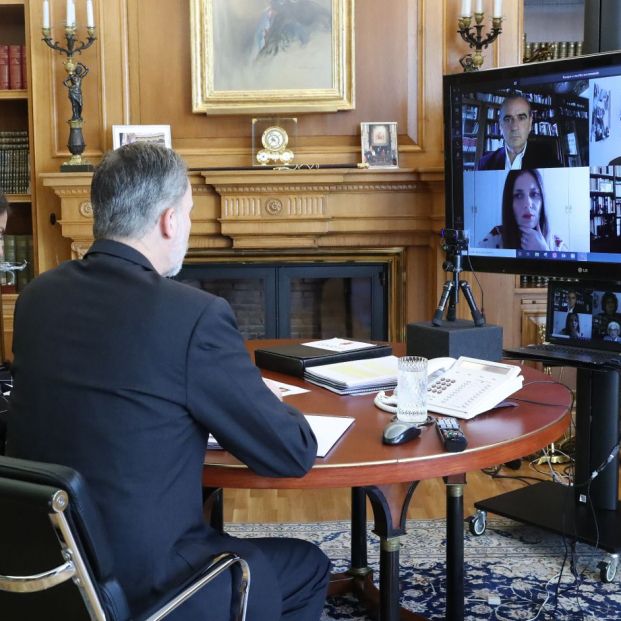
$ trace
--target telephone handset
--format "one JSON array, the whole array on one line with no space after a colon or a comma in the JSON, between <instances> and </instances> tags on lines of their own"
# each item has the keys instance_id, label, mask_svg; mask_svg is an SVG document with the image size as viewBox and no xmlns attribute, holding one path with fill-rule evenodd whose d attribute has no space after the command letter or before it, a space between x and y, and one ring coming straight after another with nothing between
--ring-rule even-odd
<instances>
[{"instance_id":1,"label":"telephone handset","mask_svg":"<svg viewBox=\"0 0 621 621\"><path fill-rule=\"evenodd\" d=\"M431 384L435 379L446 371L456 362L456 358L446 357L437 357L429 360L427 368L428 372L428 383ZM389 395L384 391L379 391L374 400L375 405L379 408L390 413L396 414L397 410L397 388Z\"/></svg>"},{"instance_id":2,"label":"telephone handset","mask_svg":"<svg viewBox=\"0 0 621 621\"><path fill-rule=\"evenodd\" d=\"M428 381L428 410L438 413L464 419L469 419L481 413L492 409L507 397L521 388L523 383L519 366L471 358L463 356L448 366L448 358L432 359L428 364L434 363ZM395 392L389 397L380 392L375 399L375 404L382 409L396 413L397 398ZM446 361L441 363L435 360Z\"/></svg>"}]
</instances>

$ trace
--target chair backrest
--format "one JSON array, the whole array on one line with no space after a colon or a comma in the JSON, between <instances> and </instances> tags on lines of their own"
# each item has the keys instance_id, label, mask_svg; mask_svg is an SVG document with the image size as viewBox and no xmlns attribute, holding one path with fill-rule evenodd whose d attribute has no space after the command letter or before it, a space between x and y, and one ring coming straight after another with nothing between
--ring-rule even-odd
<instances>
[{"instance_id":1,"label":"chair backrest","mask_svg":"<svg viewBox=\"0 0 621 621\"><path fill-rule=\"evenodd\" d=\"M0 610L2 619L37 619L54 618L126 621L131 617L124 593L113 575L113 565L100 515L81 476L75 470L62 466L0 456Z\"/></svg>"}]
</instances>

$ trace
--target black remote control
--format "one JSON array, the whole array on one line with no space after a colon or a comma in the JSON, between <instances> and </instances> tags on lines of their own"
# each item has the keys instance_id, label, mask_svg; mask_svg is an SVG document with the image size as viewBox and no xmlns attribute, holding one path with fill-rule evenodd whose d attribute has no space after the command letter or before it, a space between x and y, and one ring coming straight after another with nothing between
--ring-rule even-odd
<instances>
[{"instance_id":1,"label":"black remote control","mask_svg":"<svg viewBox=\"0 0 621 621\"><path fill-rule=\"evenodd\" d=\"M436 418L436 426L442 440L444 448L447 452L459 452L464 450L467 446L467 440L461 429L457 419L450 417L444 418Z\"/></svg>"}]
</instances>

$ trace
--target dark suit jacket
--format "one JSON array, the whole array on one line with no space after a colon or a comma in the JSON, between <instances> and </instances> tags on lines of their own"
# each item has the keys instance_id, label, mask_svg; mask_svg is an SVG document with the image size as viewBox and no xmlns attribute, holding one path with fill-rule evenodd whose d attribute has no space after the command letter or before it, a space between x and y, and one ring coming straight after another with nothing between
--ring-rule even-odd
<instances>
[{"instance_id":1,"label":"dark suit jacket","mask_svg":"<svg viewBox=\"0 0 621 621\"><path fill-rule=\"evenodd\" d=\"M83 260L67 262L35 279L21 294L16 307L14 333L14 386L10 401L7 453L13 456L65 464L80 471L91 486L109 530L117 574L134 609L167 589L169 583L201 566L218 548L218 536L203 522L201 473L208 432L212 432L222 446L258 473L268 476L302 476L313 464L316 454L316 439L300 412L280 402L265 386L256 367L251 362L227 301L158 275L146 258L125 244L97 240Z\"/></svg>"},{"instance_id":2,"label":"dark suit jacket","mask_svg":"<svg viewBox=\"0 0 621 621\"><path fill-rule=\"evenodd\" d=\"M554 146L550 144L529 141L522 163L522 169L530 169L560 167L563 165L559 159ZM477 166L477 170L503 170L505 167L505 147L501 147L495 151L485 153L480 159Z\"/></svg>"}]
</instances>

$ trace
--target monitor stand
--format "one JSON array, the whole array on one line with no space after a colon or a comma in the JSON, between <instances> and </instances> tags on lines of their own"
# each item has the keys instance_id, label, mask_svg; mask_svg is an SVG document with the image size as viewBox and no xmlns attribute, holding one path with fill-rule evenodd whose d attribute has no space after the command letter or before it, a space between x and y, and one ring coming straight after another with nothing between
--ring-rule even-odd
<instances>
[{"instance_id":1,"label":"monitor stand","mask_svg":"<svg viewBox=\"0 0 621 621\"><path fill-rule=\"evenodd\" d=\"M600 565L602 581L611 582L617 570L618 554L621 550L621 505L618 499L618 451L612 451L619 440L619 373L615 370L597 370L577 368L577 381L575 453L575 485L569 486L549 481L538 483L475 503L478 513L472 518L471 531L476 534L482 534L485 528L485 515L489 512L566 536L570 539L596 546L610 553L610 558ZM591 481L592 473L599 469L599 473Z\"/></svg>"}]
</instances>

